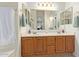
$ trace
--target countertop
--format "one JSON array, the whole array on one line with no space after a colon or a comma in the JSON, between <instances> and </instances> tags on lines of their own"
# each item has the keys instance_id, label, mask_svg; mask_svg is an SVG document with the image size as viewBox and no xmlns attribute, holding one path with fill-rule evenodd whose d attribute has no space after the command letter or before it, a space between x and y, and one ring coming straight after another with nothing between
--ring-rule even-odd
<instances>
[{"instance_id":1,"label":"countertop","mask_svg":"<svg viewBox=\"0 0 79 59\"><path fill-rule=\"evenodd\" d=\"M72 35L76 35L73 33L59 33L61 34L55 33L42 33L38 34L40 33L36 34L31 34L21 33L21 37L28 37L41 36L65 36Z\"/></svg>"},{"instance_id":2,"label":"countertop","mask_svg":"<svg viewBox=\"0 0 79 59\"><path fill-rule=\"evenodd\" d=\"M69 32L61 33L57 33L56 29L55 31L49 31L43 30L45 31L41 30L43 31L36 31L32 30L34 31L30 30L33 31L29 34L25 27L24 27L22 28L21 29L21 34L20 32L22 38L23 37L28 37L32 36L30 37L39 36L66 36L71 35L75 35L75 33L73 32Z\"/></svg>"}]
</instances>

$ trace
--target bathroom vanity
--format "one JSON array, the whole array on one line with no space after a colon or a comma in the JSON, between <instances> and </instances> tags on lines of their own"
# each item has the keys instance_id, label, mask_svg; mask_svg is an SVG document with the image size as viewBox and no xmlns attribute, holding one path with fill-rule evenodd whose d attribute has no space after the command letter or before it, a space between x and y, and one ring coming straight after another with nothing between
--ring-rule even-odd
<instances>
[{"instance_id":1,"label":"bathroom vanity","mask_svg":"<svg viewBox=\"0 0 79 59\"><path fill-rule=\"evenodd\" d=\"M59 34L57 35L32 35L22 36L21 39L21 56L25 56L23 57L30 56L55 56L59 54L59 55L66 54L66 53L73 54L75 47L75 36L70 34Z\"/></svg>"},{"instance_id":2,"label":"bathroom vanity","mask_svg":"<svg viewBox=\"0 0 79 59\"><path fill-rule=\"evenodd\" d=\"M55 10L56 11L44 10L30 9L30 12L29 10L25 8L24 10L26 11L23 12L26 17L27 15L27 19L20 19L23 20L27 21L26 20L28 21L26 22L24 22L25 24L25 26L21 26L21 35L22 33L21 40L21 56L25 56L23 57L30 56L56 56L67 54L67 55L69 54L73 54L75 49L75 34L72 33L73 32L75 31L71 31L73 29L72 26L70 26L71 28L68 27L67 29L65 25L72 25L72 12L73 12L72 8L70 8L64 11L59 14L59 12ZM28 28L26 25L29 25ZM70 29L70 31L68 30ZM32 31L33 29L33 33ZM72 32L70 33L68 32Z\"/></svg>"}]
</instances>

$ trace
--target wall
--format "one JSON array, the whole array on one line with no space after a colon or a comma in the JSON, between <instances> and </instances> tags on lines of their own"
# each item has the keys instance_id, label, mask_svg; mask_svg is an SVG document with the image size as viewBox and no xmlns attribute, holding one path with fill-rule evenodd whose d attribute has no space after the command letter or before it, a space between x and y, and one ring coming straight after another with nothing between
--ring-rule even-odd
<instances>
[{"instance_id":1,"label":"wall","mask_svg":"<svg viewBox=\"0 0 79 59\"><path fill-rule=\"evenodd\" d=\"M79 58L79 28L78 27L74 29L76 29L75 32L75 37L76 35L75 39L76 37L75 42L75 54L74 52L75 56L78 56ZM74 17L76 15L76 11L79 11L79 3L78 3L74 5Z\"/></svg>"},{"instance_id":2,"label":"wall","mask_svg":"<svg viewBox=\"0 0 79 59\"><path fill-rule=\"evenodd\" d=\"M56 2L57 8L59 12L63 11L65 8L65 2Z\"/></svg>"},{"instance_id":3,"label":"wall","mask_svg":"<svg viewBox=\"0 0 79 59\"><path fill-rule=\"evenodd\" d=\"M16 9L18 6L17 7L17 2L9 2L11 3L7 2L0 2L0 7L8 7Z\"/></svg>"},{"instance_id":4,"label":"wall","mask_svg":"<svg viewBox=\"0 0 79 59\"><path fill-rule=\"evenodd\" d=\"M70 28L68 25L64 25L67 27L65 29L68 31L74 32L75 34L75 50L74 55L79 57L79 28L74 28L73 25L74 24L70 25ZM67 4L66 2L65 9L66 9L70 7L73 7L73 24L74 22L74 18L76 10L77 11L79 11L79 7L77 6L79 6L79 2L68 2Z\"/></svg>"},{"instance_id":5,"label":"wall","mask_svg":"<svg viewBox=\"0 0 79 59\"><path fill-rule=\"evenodd\" d=\"M17 43L16 48L17 46L16 53L16 57L22 56L21 55L21 36L20 32L22 32L18 29L20 29L19 23L20 23L19 19L20 21L20 17L22 13L22 3L20 2L18 3L17 4L17 9L16 16L17 14L16 18L16 20L17 18L16 23L17 21L16 26L17 37L18 39L17 38Z\"/></svg>"},{"instance_id":6,"label":"wall","mask_svg":"<svg viewBox=\"0 0 79 59\"><path fill-rule=\"evenodd\" d=\"M27 2L27 3L25 3L26 4L26 8L31 8L31 9L40 9L40 10L60 10L60 11L63 10L65 8L65 2L53 2L53 4L54 4L55 8L54 7L51 7L51 8L50 7L46 7L46 8L45 7L41 7L42 6L38 7L36 2ZM56 9L55 9L56 8Z\"/></svg>"}]
</instances>

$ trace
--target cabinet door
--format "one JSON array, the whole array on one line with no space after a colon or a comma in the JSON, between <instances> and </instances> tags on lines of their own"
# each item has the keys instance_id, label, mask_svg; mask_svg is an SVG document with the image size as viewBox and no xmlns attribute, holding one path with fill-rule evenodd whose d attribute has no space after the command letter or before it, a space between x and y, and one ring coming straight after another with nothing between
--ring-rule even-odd
<instances>
[{"instance_id":1,"label":"cabinet door","mask_svg":"<svg viewBox=\"0 0 79 59\"><path fill-rule=\"evenodd\" d=\"M38 55L42 55L44 51L43 47L44 49L44 41L42 37L36 37L35 40L36 40L35 51L36 49L35 54Z\"/></svg>"},{"instance_id":2,"label":"cabinet door","mask_svg":"<svg viewBox=\"0 0 79 59\"><path fill-rule=\"evenodd\" d=\"M56 39L56 53L61 53L65 52L65 37L63 36L57 36Z\"/></svg>"},{"instance_id":3,"label":"cabinet door","mask_svg":"<svg viewBox=\"0 0 79 59\"><path fill-rule=\"evenodd\" d=\"M74 51L75 46L74 48L75 43L74 45L75 41L74 39L76 38L73 36L66 36L66 52L74 52Z\"/></svg>"},{"instance_id":4,"label":"cabinet door","mask_svg":"<svg viewBox=\"0 0 79 59\"><path fill-rule=\"evenodd\" d=\"M33 38L22 38L21 41L21 50L22 56L31 56L33 53Z\"/></svg>"}]
</instances>

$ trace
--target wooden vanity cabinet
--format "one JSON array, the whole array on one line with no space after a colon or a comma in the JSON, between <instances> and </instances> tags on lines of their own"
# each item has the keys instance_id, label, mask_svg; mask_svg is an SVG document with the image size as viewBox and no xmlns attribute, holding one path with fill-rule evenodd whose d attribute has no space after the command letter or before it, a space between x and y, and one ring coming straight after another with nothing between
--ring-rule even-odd
<instances>
[{"instance_id":1,"label":"wooden vanity cabinet","mask_svg":"<svg viewBox=\"0 0 79 59\"><path fill-rule=\"evenodd\" d=\"M55 46L55 36L48 36L47 39L47 45L50 46L52 45Z\"/></svg>"},{"instance_id":2,"label":"wooden vanity cabinet","mask_svg":"<svg viewBox=\"0 0 79 59\"><path fill-rule=\"evenodd\" d=\"M73 36L66 36L66 42L65 40L66 44L66 52L69 53L67 52L72 53L75 49L75 45L74 47L75 43L75 39L74 41L75 37Z\"/></svg>"},{"instance_id":3,"label":"wooden vanity cabinet","mask_svg":"<svg viewBox=\"0 0 79 59\"><path fill-rule=\"evenodd\" d=\"M24 56L38 56L39 54L39 56L47 54L46 53L46 39L43 37L22 37L21 40L21 55Z\"/></svg>"},{"instance_id":4,"label":"wooden vanity cabinet","mask_svg":"<svg viewBox=\"0 0 79 59\"><path fill-rule=\"evenodd\" d=\"M34 45L35 47L35 53L34 51L35 55L44 55L46 51L46 41L44 37L35 37L35 41L36 45Z\"/></svg>"},{"instance_id":5,"label":"wooden vanity cabinet","mask_svg":"<svg viewBox=\"0 0 79 59\"><path fill-rule=\"evenodd\" d=\"M57 36L56 39L56 53L65 53L65 36Z\"/></svg>"},{"instance_id":6,"label":"wooden vanity cabinet","mask_svg":"<svg viewBox=\"0 0 79 59\"><path fill-rule=\"evenodd\" d=\"M33 47L34 41L34 39L30 37L25 38L27 37L22 37L21 44L21 55L24 56L32 56L33 55L34 45Z\"/></svg>"},{"instance_id":7,"label":"wooden vanity cabinet","mask_svg":"<svg viewBox=\"0 0 79 59\"><path fill-rule=\"evenodd\" d=\"M43 36L37 37L39 36L31 37L21 37L21 56L42 56L49 55L47 56L60 54L64 53L62 54L67 53L73 53L75 48L75 37L73 35L67 36L68 35L64 36Z\"/></svg>"},{"instance_id":8,"label":"wooden vanity cabinet","mask_svg":"<svg viewBox=\"0 0 79 59\"><path fill-rule=\"evenodd\" d=\"M53 36L48 36L47 39L47 54L50 55L54 55L55 53L55 48L56 50L55 45L55 37L54 36L52 37Z\"/></svg>"}]
</instances>

